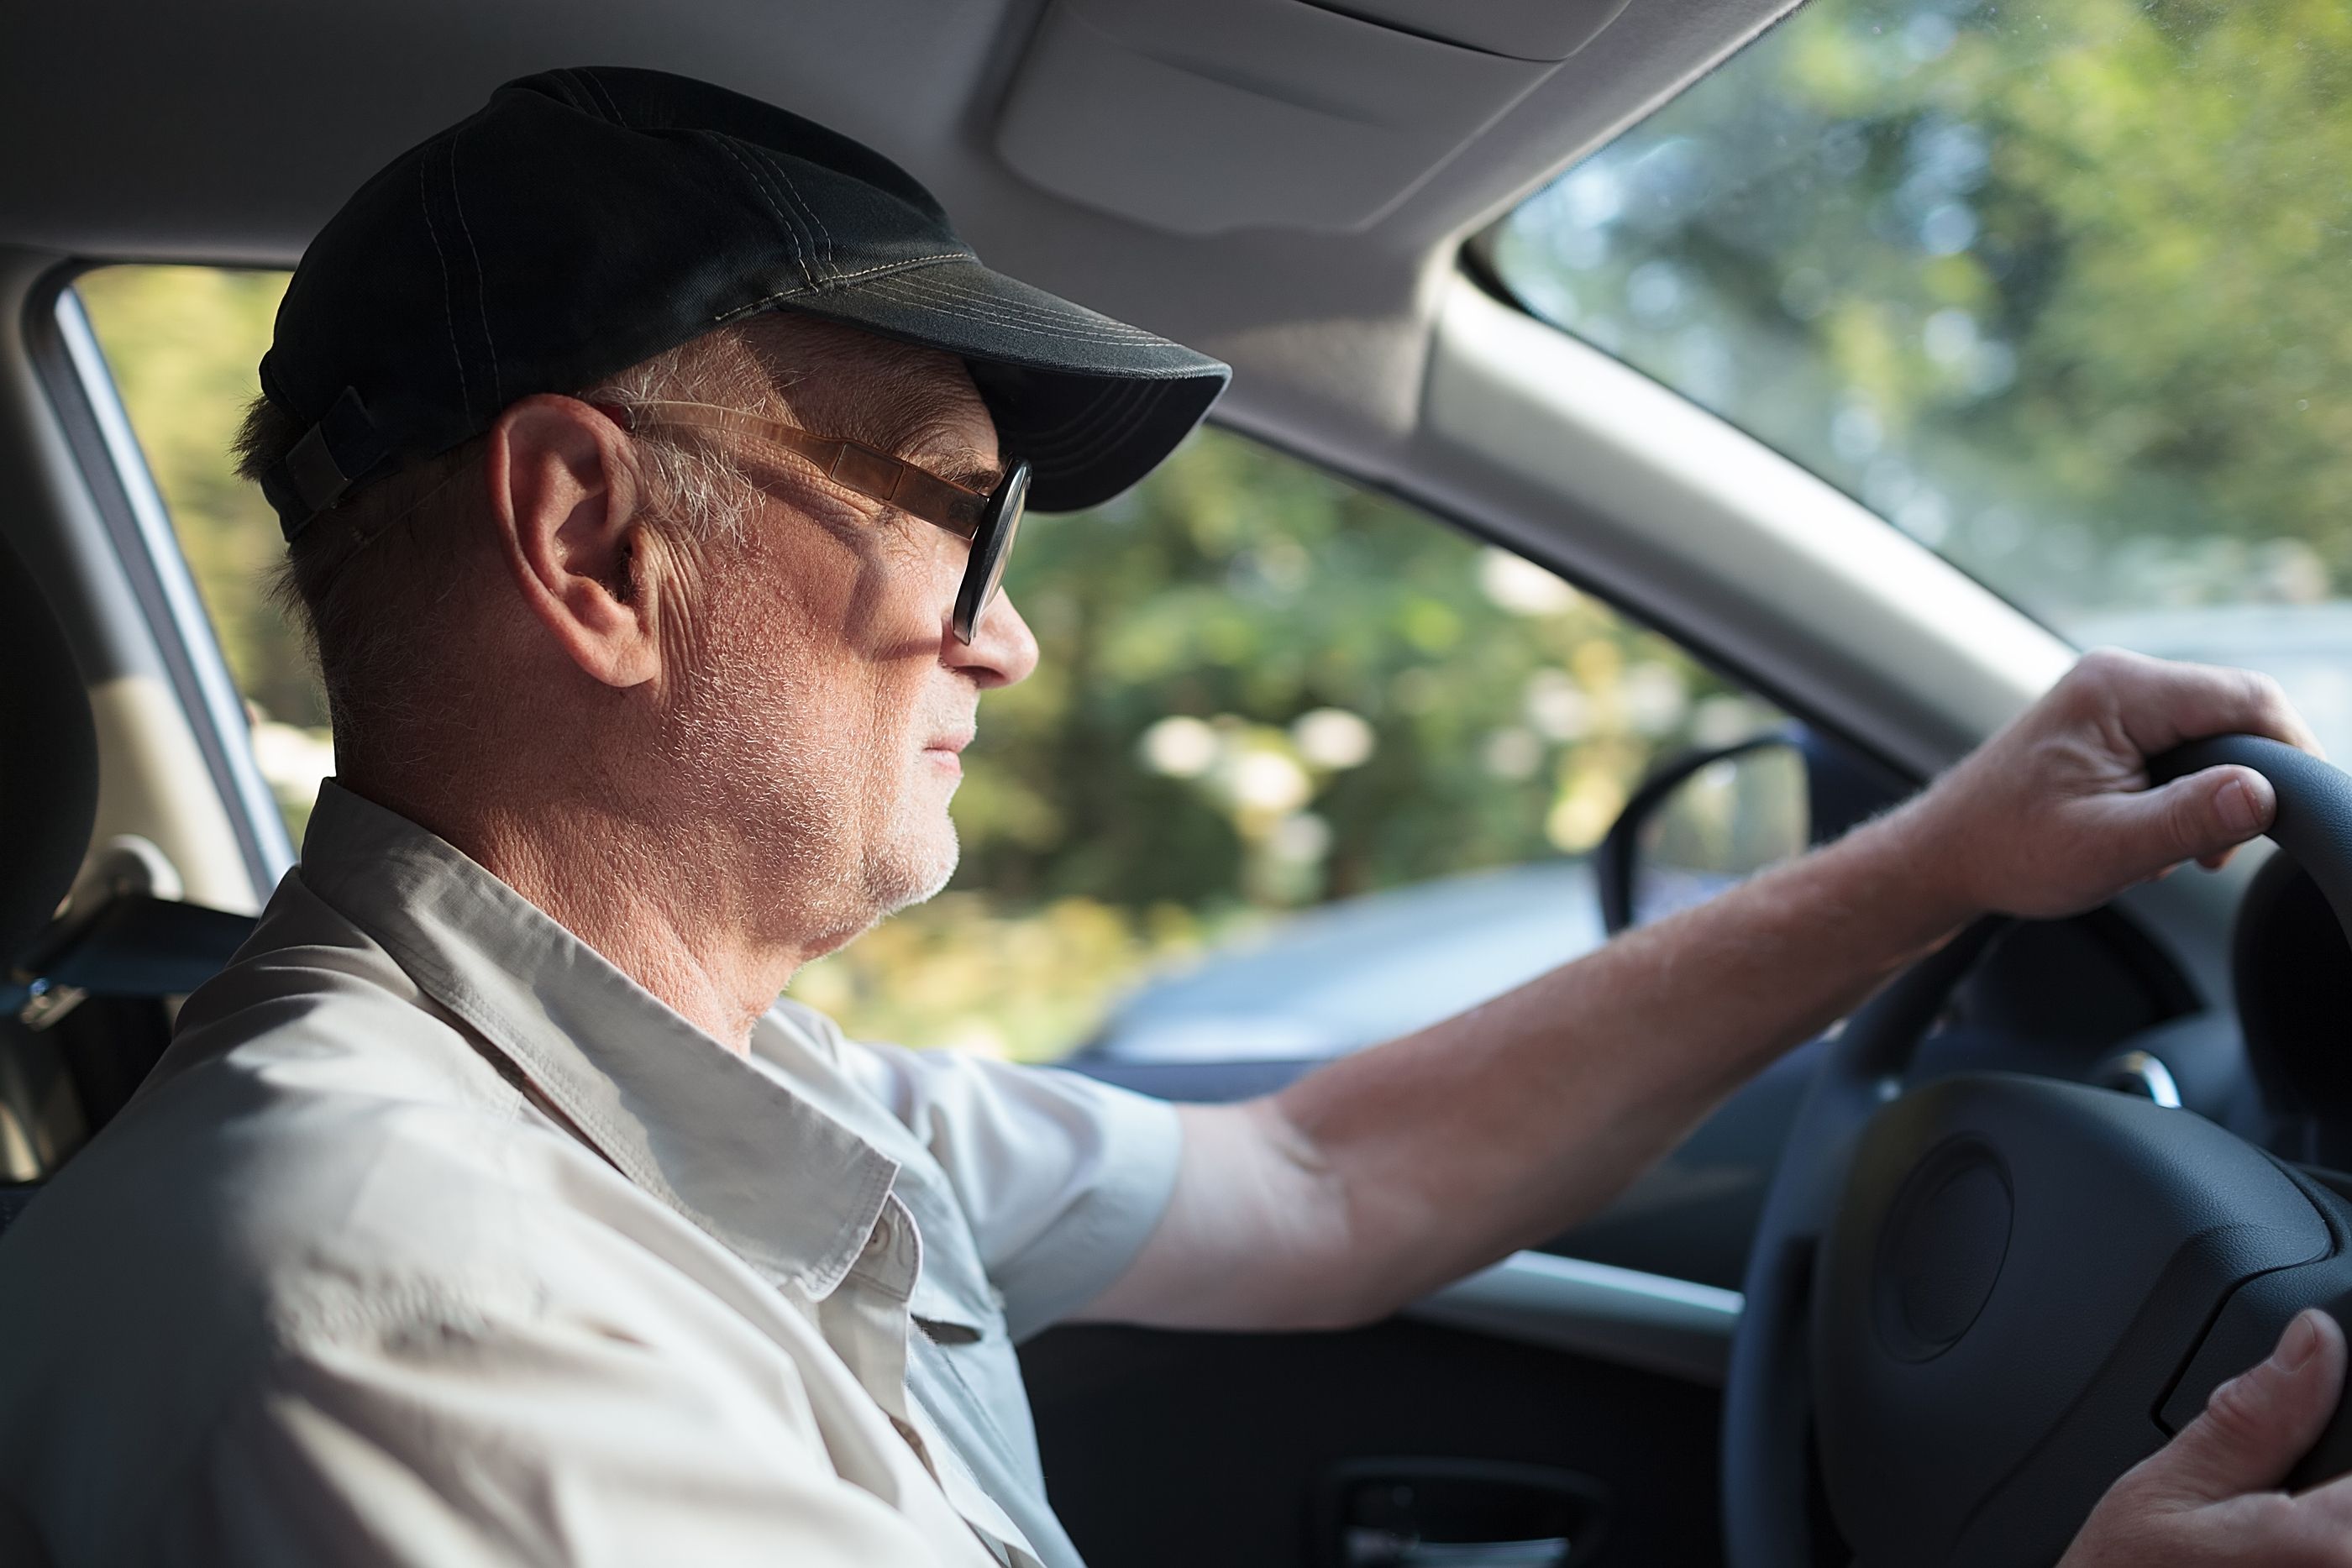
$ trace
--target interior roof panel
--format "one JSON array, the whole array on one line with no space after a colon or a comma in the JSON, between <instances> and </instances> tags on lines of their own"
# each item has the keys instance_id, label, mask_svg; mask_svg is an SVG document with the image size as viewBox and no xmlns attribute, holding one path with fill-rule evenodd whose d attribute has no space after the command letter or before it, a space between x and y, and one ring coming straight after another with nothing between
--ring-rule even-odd
<instances>
[{"instance_id":1,"label":"interior roof panel","mask_svg":"<svg viewBox=\"0 0 2352 1568\"><path fill-rule=\"evenodd\" d=\"M991 152L993 117L1045 0L704 0L651 7L627 0L260 0L205 6L133 0L82 0L0 11L0 126L12 153L0 166L0 242L74 256L289 264L350 189L394 153L474 108L499 81L554 64L614 62L684 70L761 96L870 141L929 183L991 264L1232 359L1238 372L1229 412L1242 423L1360 466L1411 426L1438 274L1461 238L1580 152L1606 139L1769 23L1790 0L1638 0L1591 45L1367 230L1339 235L1263 230L1183 239L1076 206L1021 182Z\"/></svg>"}]
</instances>

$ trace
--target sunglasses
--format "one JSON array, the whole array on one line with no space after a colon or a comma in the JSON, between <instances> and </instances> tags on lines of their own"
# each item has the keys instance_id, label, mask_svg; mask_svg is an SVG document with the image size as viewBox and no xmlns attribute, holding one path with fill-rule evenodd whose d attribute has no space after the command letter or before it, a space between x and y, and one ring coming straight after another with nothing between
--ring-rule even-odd
<instances>
[{"instance_id":1,"label":"sunglasses","mask_svg":"<svg viewBox=\"0 0 2352 1568\"><path fill-rule=\"evenodd\" d=\"M1012 462L993 486L984 492L960 485L860 443L816 434L781 422L716 405L679 402L653 402L625 408L598 406L634 434L683 427L748 435L781 447L806 460L841 487L891 507L968 541L971 550L954 609L952 626L959 642L969 646L980 619L996 596L1024 508L1031 467L1025 459Z\"/></svg>"}]
</instances>

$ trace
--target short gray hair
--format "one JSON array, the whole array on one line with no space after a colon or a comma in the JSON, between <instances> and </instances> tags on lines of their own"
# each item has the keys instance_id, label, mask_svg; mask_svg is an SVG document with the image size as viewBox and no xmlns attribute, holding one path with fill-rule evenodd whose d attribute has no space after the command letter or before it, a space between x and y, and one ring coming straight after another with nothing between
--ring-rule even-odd
<instances>
[{"instance_id":1,"label":"short gray hair","mask_svg":"<svg viewBox=\"0 0 2352 1568\"><path fill-rule=\"evenodd\" d=\"M411 460L327 512L290 548L271 576L271 598L299 630L320 674L331 722L339 734L408 716L418 705L416 642L452 585L429 571L356 573L345 570L363 549L396 553L421 566L467 509L446 487L480 453L485 437L478 436L444 454ZM754 410L773 403L773 382L746 326L715 330L633 365L575 394L583 400L625 410L661 401L696 401ZM696 537L739 537L755 493L735 467L708 443L646 439L640 443L654 515ZM234 448L239 475L254 482L281 460L307 429L265 396L250 402Z\"/></svg>"},{"instance_id":2,"label":"short gray hair","mask_svg":"<svg viewBox=\"0 0 2352 1568\"><path fill-rule=\"evenodd\" d=\"M337 737L390 740L402 724L428 715L436 612L458 586L435 559L470 513L450 483L480 454L486 437L478 436L444 454L411 461L325 514L290 549L272 582L275 601L301 630L318 664ZM616 372L574 396L625 410L661 401L699 402L772 415L785 414L790 389L805 379L811 393L823 393L828 433L886 449L940 424L958 405L958 394L935 373L952 358L798 314L771 313L713 330ZM759 491L713 443L650 435L640 440L652 518L693 538L739 540ZM253 480L280 461L305 430L264 397L252 402L236 447L240 475ZM377 552L367 573L342 570L361 549Z\"/></svg>"}]
</instances>

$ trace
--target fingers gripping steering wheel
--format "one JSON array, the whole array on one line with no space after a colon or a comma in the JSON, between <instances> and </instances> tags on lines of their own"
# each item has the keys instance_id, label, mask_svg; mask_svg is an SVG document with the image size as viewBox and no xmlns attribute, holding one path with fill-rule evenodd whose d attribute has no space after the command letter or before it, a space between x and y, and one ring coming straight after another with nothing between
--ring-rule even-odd
<instances>
[{"instance_id":1,"label":"fingers gripping steering wheel","mask_svg":"<svg viewBox=\"0 0 2352 1568\"><path fill-rule=\"evenodd\" d=\"M1959 981L2003 923L1988 919L1906 971L1856 1014L1828 1046L1774 1175L1750 1257L1725 1398L1722 1487L1728 1560L1734 1568L1806 1568L1832 1557L1816 1500L1823 1498L1853 1562L1871 1568L1941 1564L2048 1568L2107 1486L2196 1414L2215 1385L2262 1359L2295 1311L2318 1304L2352 1317L2352 1201L2195 1114L2068 1082L1986 1071L1901 1087L1917 1047ZM2152 765L2158 781L2225 762L2252 766L2273 782L2279 804L2270 836L2309 874L2352 934L2352 776L2276 741L2237 736L2191 743ZM2303 1469L2312 1478L2352 1469L2352 1413L2340 1413Z\"/></svg>"}]
</instances>

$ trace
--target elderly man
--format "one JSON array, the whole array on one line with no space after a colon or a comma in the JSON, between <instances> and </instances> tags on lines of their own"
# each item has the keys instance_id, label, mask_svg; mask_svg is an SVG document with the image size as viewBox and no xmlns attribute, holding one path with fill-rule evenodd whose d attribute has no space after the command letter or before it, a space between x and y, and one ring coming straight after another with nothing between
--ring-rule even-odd
<instances>
[{"instance_id":1,"label":"elderly man","mask_svg":"<svg viewBox=\"0 0 2352 1568\"><path fill-rule=\"evenodd\" d=\"M289 291L242 450L286 524L290 591L312 626L335 716L340 776L242 957L193 999L154 1081L23 1222L0 1291L0 1408L16 1435L0 1485L0 1545L62 1563L1074 1564L1043 1492L1013 1341L1058 1318L1232 1328L1360 1323L1591 1212L1739 1082L1983 910L2058 915L2260 831L2273 807L2263 779L2231 768L2147 789L2145 756L2210 731L2309 737L2270 683L2238 674L2100 656L1920 799L1837 843L1454 1020L1325 1069L1270 1100L1182 1112L1066 1075L856 1043L778 994L798 967L942 886L957 859L948 809L982 693L1028 674L1039 650L996 582L1024 502L1082 507L1132 484L1200 419L1224 367L983 269L920 186L866 149L731 93L648 72L573 69L526 79L378 174L320 235ZM2080 1564L2347 1561L2344 1494L2264 1495L2331 1410L2346 1357L2336 1326L2315 1315L2104 1503L2074 1552Z\"/></svg>"}]
</instances>

